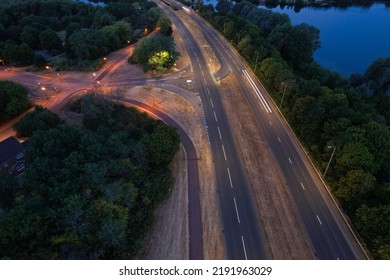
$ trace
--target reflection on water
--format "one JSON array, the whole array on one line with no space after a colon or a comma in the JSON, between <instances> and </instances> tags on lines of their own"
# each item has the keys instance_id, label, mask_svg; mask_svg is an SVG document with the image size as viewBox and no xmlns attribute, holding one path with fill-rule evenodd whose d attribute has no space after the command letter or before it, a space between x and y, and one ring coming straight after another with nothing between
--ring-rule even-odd
<instances>
[{"instance_id":1,"label":"reflection on water","mask_svg":"<svg viewBox=\"0 0 390 280\"><path fill-rule=\"evenodd\" d=\"M380 57L390 57L390 4L378 3L370 3L365 5L353 6L340 5L336 7L303 7L282 6L272 7L271 10L289 15L293 24L299 24L304 22L317 27L320 31L321 48L315 52L314 57L318 63L324 67L342 74L348 76L353 73L364 73L368 66L375 60ZM211 0L209 1L204 1L204 5L213 4L214 6L219 2L216 0ZM264 6L258 8L271 9Z\"/></svg>"}]
</instances>

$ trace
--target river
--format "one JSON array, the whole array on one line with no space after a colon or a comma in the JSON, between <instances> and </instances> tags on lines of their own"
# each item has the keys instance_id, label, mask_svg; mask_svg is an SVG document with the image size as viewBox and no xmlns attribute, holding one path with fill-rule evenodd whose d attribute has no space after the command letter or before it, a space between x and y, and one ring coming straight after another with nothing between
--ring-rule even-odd
<instances>
[{"instance_id":1,"label":"river","mask_svg":"<svg viewBox=\"0 0 390 280\"><path fill-rule=\"evenodd\" d=\"M384 3L376 3L368 7L361 7L353 6L346 8L340 8L332 7L328 8L306 7L302 8L299 12L294 11L293 7L285 6L282 10L279 6L271 9L273 11L288 14L293 25L299 24L304 22L317 27L320 31L321 48L314 53L314 58L321 66L330 70L338 72L344 76L348 76L353 73L358 73L363 74L371 63L379 57L390 57L390 7L386 7ZM205 4L216 4L217 0L204 1ZM262 5L260 8L268 9Z\"/></svg>"}]
</instances>

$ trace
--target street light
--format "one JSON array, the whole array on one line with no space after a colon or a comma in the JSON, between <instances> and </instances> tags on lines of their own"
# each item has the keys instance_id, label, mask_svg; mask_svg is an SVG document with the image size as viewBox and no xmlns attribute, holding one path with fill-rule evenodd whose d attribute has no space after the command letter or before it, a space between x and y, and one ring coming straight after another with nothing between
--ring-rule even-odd
<instances>
[{"instance_id":1,"label":"street light","mask_svg":"<svg viewBox=\"0 0 390 280\"><path fill-rule=\"evenodd\" d=\"M328 150L329 149L333 148L333 151L330 158L326 168L324 172L323 176L325 179L325 176L327 172L329 167L334 155L336 150L336 146L327 146Z\"/></svg>"},{"instance_id":2,"label":"street light","mask_svg":"<svg viewBox=\"0 0 390 280\"><path fill-rule=\"evenodd\" d=\"M255 67L254 72L256 72L258 62L259 56L259 51L255 51L256 55L257 53Z\"/></svg>"},{"instance_id":3,"label":"street light","mask_svg":"<svg viewBox=\"0 0 390 280\"><path fill-rule=\"evenodd\" d=\"M46 92L46 88L45 87L41 87L41 89L44 93L46 97L47 101L48 99L48 97Z\"/></svg>"},{"instance_id":4,"label":"street light","mask_svg":"<svg viewBox=\"0 0 390 280\"><path fill-rule=\"evenodd\" d=\"M282 108L282 106L286 90L288 83L289 82L282 82L281 85L284 85L284 88L282 97L280 105L280 108Z\"/></svg>"}]
</instances>

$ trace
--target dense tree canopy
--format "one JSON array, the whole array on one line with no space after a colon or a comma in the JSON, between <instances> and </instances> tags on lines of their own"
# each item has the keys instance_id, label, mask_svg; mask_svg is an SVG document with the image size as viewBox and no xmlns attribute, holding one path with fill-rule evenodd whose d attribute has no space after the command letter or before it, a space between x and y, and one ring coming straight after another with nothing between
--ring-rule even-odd
<instances>
[{"instance_id":1,"label":"dense tree canopy","mask_svg":"<svg viewBox=\"0 0 390 280\"><path fill-rule=\"evenodd\" d=\"M10 81L0 81L0 124L8 120L13 118L22 113L31 107L31 105L28 99L28 94L26 89L22 86L14 83Z\"/></svg>"},{"instance_id":2,"label":"dense tree canopy","mask_svg":"<svg viewBox=\"0 0 390 280\"><path fill-rule=\"evenodd\" d=\"M17 0L13 1L0 1L0 57L4 58L5 62L11 64L31 64L34 60L34 51L45 49L52 55L58 55L65 51L66 59L60 64L60 68L70 68L74 65L82 69L88 62L92 63L96 59L122 47L131 42L140 34L137 30L147 28L151 30L157 26L157 22L161 16L161 12L154 3L147 0L127 1L105 1L109 4L103 6L90 4L71 0ZM83 35L87 41L83 42Z\"/></svg>"},{"instance_id":3,"label":"dense tree canopy","mask_svg":"<svg viewBox=\"0 0 390 280\"><path fill-rule=\"evenodd\" d=\"M162 35L149 38L143 38L138 47L134 50L133 56L136 61L143 66L144 71L152 70L156 70L161 71L168 68L172 67L175 61L179 54L175 49L175 45L172 37L170 36L167 37Z\"/></svg>"},{"instance_id":4,"label":"dense tree canopy","mask_svg":"<svg viewBox=\"0 0 390 280\"><path fill-rule=\"evenodd\" d=\"M143 236L151 223L153 210L166 196L172 186L172 179L168 165L179 148L179 138L175 129L150 118L134 109L112 103L100 97L88 95L71 105L71 109L83 116L83 130L59 121L57 117L48 111L39 108L33 113L25 117L18 126L26 128L28 122L32 126L31 130L30 144L26 151L27 165L20 187L15 188L12 177L0 175L0 258L17 259L127 259L132 257L141 246Z\"/></svg>"}]
</instances>

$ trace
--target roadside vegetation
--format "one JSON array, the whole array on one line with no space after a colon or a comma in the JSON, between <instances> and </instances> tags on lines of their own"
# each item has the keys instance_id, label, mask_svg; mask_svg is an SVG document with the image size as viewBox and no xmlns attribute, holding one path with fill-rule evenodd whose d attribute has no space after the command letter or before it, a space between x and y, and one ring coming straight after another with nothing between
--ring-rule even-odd
<instances>
[{"instance_id":1,"label":"roadside vegetation","mask_svg":"<svg viewBox=\"0 0 390 280\"><path fill-rule=\"evenodd\" d=\"M0 124L1 124L15 117L29 109L31 107L31 103L28 99L28 93L26 89L22 86L18 84L14 83L10 81L0 81Z\"/></svg>"},{"instance_id":2,"label":"roadside vegetation","mask_svg":"<svg viewBox=\"0 0 390 280\"><path fill-rule=\"evenodd\" d=\"M93 5L71 0L22 0L8 1L0 0L0 56L7 65L27 65L34 64L37 69L45 69L47 61L58 70L90 70L98 67L104 62L103 57L109 53L125 46L143 36L143 29L150 30L154 29L161 17L161 12L155 3L145 0L131 0L127 1L119 0L104 1L105 5Z\"/></svg>"},{"instance_id":3,"label":"roadside vegetation","mask_svg":"<svg viewBox=\"0 0 390 280\"><path fill-rule=\"evenodd\" d=\"M175 61L179 55L175 48L175 44L172 35L172 30L171 26L172 24L168 17L162 16L157 23L157 25L160 29L158 34L149 38L143 38L140 42L138 46L134 51L133 55L128 59L129 63L139 63L143 68L144 72L151 70L161 72L165 72L174 65Z\"/></svg>"},{"instance_id":4,"label":"roadside vegetation","mask_svg":"<svg viewBox=\"0 0 390 280\"><path fill-rule=\"evenodd\" d=\"M128 259L133 257L142 245L144 235L152 223L153 211L157 205L165 199L172 186L172 177L169 165L179 148L179 137L175 128L153 119L133 108L128 108L95 95L87 95L70 105L70 110L76 115L81 116L79 127L62 122L57 116L43 108L37 107L35 111L26 115L15 127L20 135L30 136L26 156L28 164L18 187L13 177L0 174L0 259Z\"/></svg>"},{"instance_id":5,"label":"roadside vegetation","mask_svg":"<svg viewBox=\"0 0 390 280\"><path fill-rule=\"evenodd\" d=\"M313 59L313 52L320 47L319 29L306 24L292 25L288 16L261 9L248 2L244 1L233 6L230 1L224 0L218 2L215 12L212 5L205 6L199 5L195 7L205 19L209 20L239 51L266 87L301 140L321 171L325 170L333 151L334 157L326 174L326 178L332 190L375 258L390 259L390 126L390 58L383 58L373 62L363 75L354 74L347 78L322 68Z\"/></svg>"}]
</instances>

